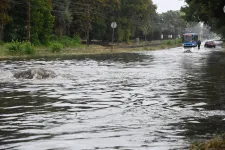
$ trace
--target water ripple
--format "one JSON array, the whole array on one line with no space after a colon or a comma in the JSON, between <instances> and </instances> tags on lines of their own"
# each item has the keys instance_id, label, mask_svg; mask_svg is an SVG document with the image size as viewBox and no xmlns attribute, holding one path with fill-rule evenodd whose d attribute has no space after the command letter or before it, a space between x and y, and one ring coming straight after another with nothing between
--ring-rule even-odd
<instances>
[{"instance_id":1,"label":"water ripple","mask_svg":"<svg viewBox=\"0 0 225 150\"><path fill-rule=\"evenodd\" d=\"M225 119L224 90L225 72L220 62L215 60L218 54L207 50L194 51L194 53L187 55L182 53L181 48L175 49L149 52L107 55L70 57L63 59L52 59L5 61L0 61L0 112L0 149L16 149L20 150L51 149L74 149L78 150L91 149L134 149L138 150L151 149L187 149L190 143L194 140L208 138L208 136L225 131L223 126ZM56 78L44 80L35 80L15 79L12 77L14 73L19 71L39 67L53 70L58 74ZM220 66L215 65L218 62ZM225 57L221 53L221 57Z\"/></svg>"}]
</instances>

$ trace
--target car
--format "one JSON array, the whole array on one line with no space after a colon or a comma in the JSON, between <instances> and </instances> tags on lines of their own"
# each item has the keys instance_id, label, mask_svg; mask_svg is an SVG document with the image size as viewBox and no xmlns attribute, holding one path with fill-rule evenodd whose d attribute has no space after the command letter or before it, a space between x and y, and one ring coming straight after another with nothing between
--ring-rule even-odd
<instances>
[{"instance_id":1,"label":"car","mask_svg":"<svg viewBox=\"0 0 225 150\"><path fill-rule=\"evenodd\" d=\"M205 43L204 47L209 48L216 48L216 43L213 41L209 41L205 42Z\"/></svg>"}]
</instances>

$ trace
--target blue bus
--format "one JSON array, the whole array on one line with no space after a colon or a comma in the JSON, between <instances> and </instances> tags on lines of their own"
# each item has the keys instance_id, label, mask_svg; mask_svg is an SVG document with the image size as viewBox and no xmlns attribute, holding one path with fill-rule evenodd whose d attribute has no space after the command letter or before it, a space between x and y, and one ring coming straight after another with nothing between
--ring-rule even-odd
<instances>
[{"instance_id":1,"label":"blue bus","mask_svg":"<svg viewBox=\"0 0 225 150\"><path fill-rule=\"evenodd\" d=\"M183 47L196 47L197 45L198 38L198 34L196 33L185 33L184 35L183 33L182 39Z\"/></svg>"}]
</instances>

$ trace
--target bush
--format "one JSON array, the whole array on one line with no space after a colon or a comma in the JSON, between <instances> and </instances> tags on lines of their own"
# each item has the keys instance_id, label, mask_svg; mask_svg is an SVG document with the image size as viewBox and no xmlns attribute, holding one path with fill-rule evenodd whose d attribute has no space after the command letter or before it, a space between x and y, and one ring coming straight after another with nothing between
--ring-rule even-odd
<instances>
[{"instance_id":1,"label":"bush","mask_svg":"<svg viewBox=\"0 0 225 150\"><path fill-rule=\"evenodd\" d=\"M0 41L0 45L4 45L4 43L1 39Z\"/></svg>"},{"instance_id":2,"label":"bush","mask_svg":"<svg viewBox=\"0 0 225 150\"><path fill-rule=\"evenodd\" d=\"M6 47L9 51L9 54L16 54L25 55L23 54L28 55L35 54L36 51L33 45L29 42L24 42L12 41L11 43L7 43L6 46Z\"/></svg>"},{"instance_id":3,"label":"bush","mask_svg":"<svg viewBox=\"0 0 225 150\"><path fill-rule=\"evenodd\" d=\"M23 42L20 46L21 50L23 54L31 55L36 53L34 46L29 42Z\"/></svg>"},{"instance_id":4,"label":"bush","mask_svg":"<svg viewBox=\"0 0 225 150\"><path fill-rule=\"evenodd\" d=\"M171 40L167 40L169 41L166 41L166 45L172 45L172 41Z\"/></svg>"},{"instance_id":5,"label":"bush","mask_svg":"<svg viewBox=\"0 0 225 150\"><path fill-rule=\"evenodd\" d=\"M67 36L63 36L61 39L54 35L50 36L50 41L54 43L55 42L59 43L63 45L63 47L72 47L77 46L81 44L81 40L79 36L78 35L74 35L72 38Z\"/></svg>"},{"instance_id":6,"label":"bush","mask_svg":"<svg viewBox=\"0 0 225 150\"><path fill-rule=\"evenodd\" d=\"M69 47L76 46L80 45L81 41L79 36L75 36L72 38L71 38L67 36L63 36L61 40L60 41L61 45L62 43L64 47Z\"/></svg>"},{"instance_id":7,"label":"bush","mask_svg":"<svg viewBox=\"0 0 225 150\"><path fill-rule=\"evenodd\" d=\"M182 39L178 39L174 40L165 40L164 43L166 45L171 45L178 44L182 44Z\"/></svg>"},{"instance_id":8,"label":"bush","mask_svg":"<svg viewBox=\"0 0 225 150\"><path fill-rule=\"evenodd\" d=\"M179 44L182 44L182 39L180 38L175 41Z\"/></svg>"},{"instance_id":9,"label":"bush","mask_svg":"<svg viewBox=\"0 0 225 150\"><path fill-rule=\"evenodd\" d=\"M51 52L53 53L58 52L60 52L62 50L63 46L63 45L57 42L54 42L50 43Z\"/></svg>"},{"instance_id":10,"label":"bush","mask_svg":"<svg viewBox=\"0 0 225 150\"><path fill-rule=\"evenodd\" d=\"M54 35L50 35L49 40L52 41L58 41L58 37L57 36L53 34Z\"/></svg>"}]
</instances>

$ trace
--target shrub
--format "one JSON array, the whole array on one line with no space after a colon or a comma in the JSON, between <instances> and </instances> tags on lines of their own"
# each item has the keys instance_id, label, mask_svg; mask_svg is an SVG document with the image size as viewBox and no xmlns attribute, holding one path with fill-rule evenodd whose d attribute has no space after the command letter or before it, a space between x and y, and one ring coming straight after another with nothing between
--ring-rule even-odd
<instances>
[{"instance_id":1,"label":"shrub","mask_svg":"<svg viewBox=\"0 0 225 150\"><path fill-rule=\"evenodd\" d=\"M67 36L63 36L61 39L54 35L50 36L50 41L54 43L55 42L59 43L63 45L63 47L70 47L77 46L81 44L81 40L79 36L80 35L74 35L72 38Z\"/></svg>"},{"instance_id":2,"label":"shrub","mask_svg":"<svg viewBox=\"0 0 225 150\"><path fill-rule=\"evenodd\" d=\"M50 43L51 52L53 53L58 52L60 52L62 50L63 46L63 45L57 42L54 42Z\"/></svg>"},{"instance_id":3,"label":"shrub","mask_svg":"<svg viewBox=\"0 0 225 150\"><path fill-rule=\"evenodd\" d=\"M34 47L30 42L26 42L13 41L10 43L8 43L7 42L6 47L9 51L8 50L9 54L17 54L24 55L22 54L30 55L35 53L36 51Z\"/></svg>"},{"instance_id":4,"label":"shrub","mask_svg":"<svg viewBox=\"0 0 225 150\"><path fill-rule=\"evenodd\" d=\"M4 43L1 39L0 41L0 45L4 45Z\"/></svg>"},{"instance_id":5,"label":"shrub","mask_svg":"<svg viewBox=\"0 0 225 150\"><path fill-rule=\"evenodd\" d=\"M30 55L35 53L36 52L34 46L29 42L24 42L12 41L11 43L7 43L6 46L6 47L9 51L9 54L21 54L21 55L25 54Z\"/></svg>"},{"instance_id":6,"label":"shrub","mask_svg":"<svg viewBox=\"0 0 225 150\"><path fill-rule=\"evenodd\" d=\"M182 43L182 39L180 38L176 40L178 44L181 44Z\"/></svg>"},{"instance_id":7,"label":"shrub","mask_svg":"<svg viewBox=\"0 0 225 150\"><path fill-rule=\"evenodd\" d=\"M124 32L120 27L118 30L118 40L119 42L123 42L124 38Z\"/></svg>"},{"instance_id":8,"label":"shrub","mask_svg":"<svg viewBox=\"0 0 225 150\"><path fill-rule=\"evenodd\" d=\"M81 40L79 35L77 34L76 33L73 37L73 40L76 45L80 45L81 44Z\"/></svg>"},{"instance_id":9,"label":"shrub","mask_svg":"<svg viewBox=\"0 0 225 150\"><path fill-rule=\"evenodd\" d=\"M10 54L15 54L19 53L20 49L19 46L20 48L20 42L16 41L12 41L11 43L8 43L5 45L7 49L8 49Z\"/></svg>"},{"instance_id":10,"label":"shrub","mask_svg":"<svg viewBox=\"0 0 225 150\"><path fill-rule=\"evenodd\" d=\"M63 44L64 47L70 47L80 45L81 41L79 36L76 35L72 38L67 36L63 36L61 40L59 41L62 45Z\"/></svg>"},{"instance_id":11,"label":"shrub","mask_svg":"<svg viewBox=\"0 0 225 150\"><path fill-rule=\"evenodd\" d=\"M33 45L29 42L22 42L20 46L20 48L23 54L31 55L36 53L36 51Z\"/></svg>"},{"instance_id":12,"label":"shrub","mask_svg":"<svg viewBox=\"0 0 225 150\"><path fill-rule=\"evenodd\" d=\"M54 35L50 35L49 40L52 41L57 41L58 39L58 37L57 36L53 34Z\"/></svg>"},{"instance_id":13,"label":"shrub","mask_svg":"<svg viewBox=\"0 0 225 150\"><path fill-rule=\"evenodd\" d=\"M172 45L172 41L171 40L167 40L169 41L166 41L167 46L168 45Z\"/></svg>"}]
</instances>

